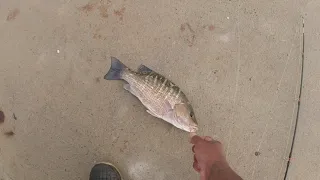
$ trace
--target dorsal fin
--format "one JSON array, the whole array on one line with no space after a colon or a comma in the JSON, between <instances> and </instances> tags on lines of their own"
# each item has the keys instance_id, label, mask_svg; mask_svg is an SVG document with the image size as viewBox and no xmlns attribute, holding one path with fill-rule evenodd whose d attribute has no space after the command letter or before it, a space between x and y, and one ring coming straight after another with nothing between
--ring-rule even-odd
<instances>
[{"instance_id":1,"label":"dorsal fin","mask_svg":"<svg viewBox=\"0 0 320 180\"><path fill-rule=\"evenodd\" d=\"M140 65L138 69L139 72L153 72L153 70L152 70L146 66L144 65Z\"/></svg>"}]
</instances>

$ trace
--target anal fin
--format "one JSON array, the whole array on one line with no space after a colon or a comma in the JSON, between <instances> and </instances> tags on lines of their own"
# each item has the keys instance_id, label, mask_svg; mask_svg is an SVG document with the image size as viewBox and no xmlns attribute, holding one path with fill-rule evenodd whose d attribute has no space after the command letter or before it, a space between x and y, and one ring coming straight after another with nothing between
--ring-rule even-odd
<instances>
[{"instance_id":1,"label":"anal fin","mask_svg":"<svg viewBox=\"0 0 320 180\"><path fill-rule=\"evenodd\" d=\"M146 110L149 114L153 116L161 119L161 117L160 117L151 111L150 110Z\"/></svg>"},{"instance_id":2,"label":"anal fin","mask_svg":"<svg viewBox=\"0 0 320 180\"><path fill-rule=\"evenodd\" d=\"M131 92L130 89L130 85L128 84L124 84L123 87L124 89L130 92Z\"/></svg>"}]
</instances>

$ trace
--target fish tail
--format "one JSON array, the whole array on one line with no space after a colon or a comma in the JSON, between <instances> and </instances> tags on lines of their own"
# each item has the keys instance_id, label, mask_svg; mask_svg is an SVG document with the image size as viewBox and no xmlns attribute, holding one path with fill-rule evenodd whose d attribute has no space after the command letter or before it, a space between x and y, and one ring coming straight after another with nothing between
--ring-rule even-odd
<instances>
[{"instance_id":1,"label":"fish tail","mask_svg":"<svg viewBox=\"0 0 320 180\"><path fill-rule=\"evenodd\" d=\"M122 79L122 74L123 74L122 72L127 68L121 61L114 57L111 57L111 66L109 70L105 76L104 75L104 79L109 80L118 80Z\"/></svg>"}]
</instances>

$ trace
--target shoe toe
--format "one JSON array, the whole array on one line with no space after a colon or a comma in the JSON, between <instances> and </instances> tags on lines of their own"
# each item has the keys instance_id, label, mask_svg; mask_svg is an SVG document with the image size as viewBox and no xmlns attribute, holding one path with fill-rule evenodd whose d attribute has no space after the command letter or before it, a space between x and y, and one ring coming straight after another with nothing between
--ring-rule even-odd
<instances>
[{"instance_id":1,"label":"shoe toe","mask_svg":"<svg viewBox=\"0 0 320 180\"><path fill-rule=\"evenodd\" d=\"M121 176L117 169L113 166L109 164L99 163L101 164L96 164L92 169L90 173L90 180L121 180Z\"/></svg>"}]
</instances>

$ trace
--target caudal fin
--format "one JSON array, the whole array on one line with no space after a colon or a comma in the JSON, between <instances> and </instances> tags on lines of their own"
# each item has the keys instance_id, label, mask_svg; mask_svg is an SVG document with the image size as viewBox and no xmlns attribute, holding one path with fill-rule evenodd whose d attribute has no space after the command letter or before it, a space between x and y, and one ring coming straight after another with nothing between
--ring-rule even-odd
<instances>
[{"instance_id":1,"label":"caudal fin","mask_svg":"<svg viewBox=\"0 0 320 180\"><path fill-rule=\"evenodd\" d=\"M121 61L114 57L111 57L111 66L109 70L105 76L104 75L104 79L109 80L118 80L122 79L122 73L123 71L126 67L123 63L119 62Z\"/></svg>"}]
</instances>

